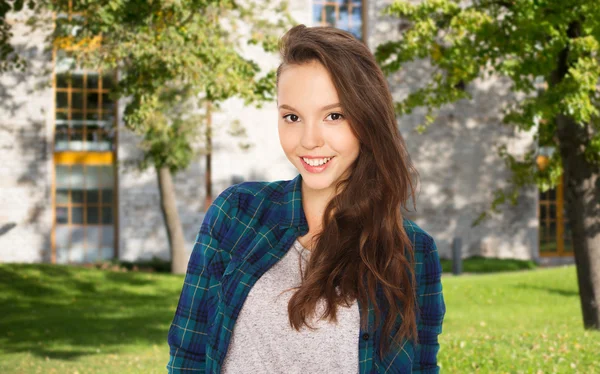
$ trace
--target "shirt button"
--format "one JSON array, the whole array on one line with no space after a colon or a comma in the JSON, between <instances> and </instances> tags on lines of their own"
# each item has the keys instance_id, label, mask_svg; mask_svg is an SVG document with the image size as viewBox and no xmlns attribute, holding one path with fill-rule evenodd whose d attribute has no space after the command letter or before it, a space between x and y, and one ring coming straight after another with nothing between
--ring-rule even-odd
<instances>
[{"instance_id":1,"label":"shirt button","mask_svg":"<svg viewBox=\"0 0 600 374\"><path fill-rule=\"evenodd\" d=\"M362 339L364 340L368 340L370 337L371 336L367 333L365 333L362 335Z\"/></svg>"}]
</instances>

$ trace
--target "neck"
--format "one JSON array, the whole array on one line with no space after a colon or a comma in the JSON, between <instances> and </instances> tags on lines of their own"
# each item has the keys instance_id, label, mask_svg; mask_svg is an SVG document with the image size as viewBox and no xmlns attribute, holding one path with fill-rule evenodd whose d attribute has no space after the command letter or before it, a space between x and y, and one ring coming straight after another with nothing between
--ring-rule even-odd
<instances>
[{"instance_id":1,"label":"neck","mask_svg":"<svg viewBox=\"0 0 600 374\"><path fill-rule=\"evenodd\" d=\"M333 188L322 190L314 190L307 187L303 180L302 185L302 203L304 211L309 227L309 232L315 233L320 231L322 224L324 212L327 205L333 196Z\"/></svg>"}]
</instances>

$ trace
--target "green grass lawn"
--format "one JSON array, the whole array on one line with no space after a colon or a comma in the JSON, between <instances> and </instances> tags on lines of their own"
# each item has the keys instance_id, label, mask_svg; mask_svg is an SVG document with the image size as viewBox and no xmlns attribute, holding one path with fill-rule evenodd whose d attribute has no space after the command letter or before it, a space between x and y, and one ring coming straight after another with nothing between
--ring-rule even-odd
<instances>
[{"instance_id":1,"label":"green grass lawn","mask_svg":"<svg viewBox=\"0 0 600 374\"><path fill-rule=\"evenodd\" d=\"M124 273L55 265L1 264L0 272L0 373L164 373L168 357L167 332L179 297L183 276L137 272ZM600 333L582 330L574 266L558 268L483 275L444 276L443 282L447 311L440 343L439 358L443 373L600 373Z\"/></svg>"}]
</instances>

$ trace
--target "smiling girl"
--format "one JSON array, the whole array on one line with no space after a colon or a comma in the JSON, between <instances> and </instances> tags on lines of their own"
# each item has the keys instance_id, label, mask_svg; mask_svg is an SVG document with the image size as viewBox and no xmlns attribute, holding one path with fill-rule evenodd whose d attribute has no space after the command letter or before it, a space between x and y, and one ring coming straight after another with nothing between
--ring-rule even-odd
<instances>
[{"instance_id":1,"label":"smiling girl","mask_svg":"<svg viewBox=\"0 0 600 374\"><path fill-rule=\"evenodd\" d=\"M169 372L260 373L438 373L438 339L446 309L442 291L440 262L435 243L431 236L400 212L411 197L414 204L417 176L396 123L393 102L385 78L366 45L347 32L335 28L298 25L287 32L280 41L281 64L277 72L278 133L283 151L299 172L295 179L270 182L245 182L231 186L221 193L208 209L194 246L180 299L168 336L170 348Z\"/></svg>"}]
</instances>

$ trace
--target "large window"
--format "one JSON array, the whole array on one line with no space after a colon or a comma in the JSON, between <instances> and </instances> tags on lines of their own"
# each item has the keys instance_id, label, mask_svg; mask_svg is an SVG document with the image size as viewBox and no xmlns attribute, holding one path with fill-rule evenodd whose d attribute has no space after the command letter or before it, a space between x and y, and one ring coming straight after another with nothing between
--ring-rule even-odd
<instances>
[{"instance_id":1,"label":"large window","mask_svg":"<svg viewBox=\"0 0 600 374\"><path fill-rule=\"evenodd\" d=\"M97 72L88 72L71 68L75 64L72 58L64 51L57 51L56 91L56 118L55 151L112 151L114 147L114 102L109 97L109 91L112 86L112 75L101 75Z\"/></svg>"},{"instance_id":2,"label":"large window","mask_svg":"<svg viewBox=\"0 0 600 374\"><path fill-rule=\"evenodd\" d=\"M313 22L315 26L319 25L336 27L351 32L357 38L363 40L364 36L364 5L362 0L332 0L328 1L322 0L313 0Z\"/></svg>"},{"instance_id":3,"label":"large window","mask_svg":"<svg viewBox=\"0 0 600 374\"><path fill-rule=\"evenodd\" d=\"M79 163L67 155L63 155L55 167L56 178L55 183L55 233L56 263L86 263L104 259L108 260L114 257L114 172L112 164L103 165L102 157L86 156L86 163Z\"/></svg>"},{"instance_id":4,"label":"large window","mask_svg":"<svg viewBox=\"0 0 600 374\"><path fill-rule=\"evenodd\" d=\"M539 247L541 256L573 256L573 248L571 238L571 232L566 214L566 207L563 188L563 178L556 187L545 192L539 192Z\"/></svg>"},{"instance_id":5,"label":"large window","mask_svg":"<svg viewBox=\"0 0 600 374\"><path fill-rule=\"evenodd\" d=\"M116 105L108 94L114 83L114 74L82 69L74 57L73 51L78 47L59 45L54 47L54 87L55 95L54 170L53 197L54 219L52 238L52 263L86 263L110 259L116 256L116 216L116 171L115 167L117 134L116 129ZM61 21L79 16L71 13L57 16L57 27L61 27ZM78 31L73 28L73 35Z\"/></svg>"}]
</instances>

